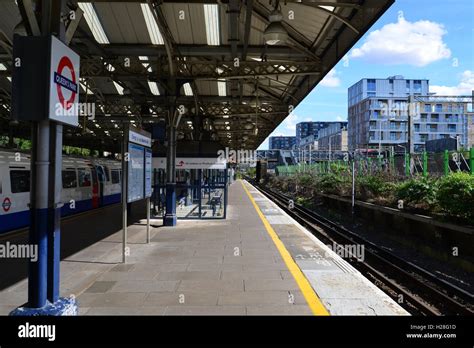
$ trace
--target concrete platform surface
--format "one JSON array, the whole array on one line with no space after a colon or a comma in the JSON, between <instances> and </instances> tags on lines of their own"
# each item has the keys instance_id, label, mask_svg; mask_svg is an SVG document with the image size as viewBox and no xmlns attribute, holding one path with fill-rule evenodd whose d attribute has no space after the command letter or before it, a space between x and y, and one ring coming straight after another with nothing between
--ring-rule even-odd
<instances>
[{"instance_id":1,"label":"concrete platform surface","mask_svg":"<svg viewBox=\"0 0 474 348\"><path fill-rule=\"evenodd\" d=\"M61 296L74 295L79 302L79 315L307 315L328 313L334 315L407 315L405 311L348 264L249 184L238 180L230 186L227 220L180 220L175 228L163 227L158 220L152 222L151 243L146 243L145 226L143 222L128 227L130 254L125 265L121 263L121 230L71 256L61 262ZM27 301L27 278L0 292L0 314L5 315Z\"/></svg>"}]
</instances>

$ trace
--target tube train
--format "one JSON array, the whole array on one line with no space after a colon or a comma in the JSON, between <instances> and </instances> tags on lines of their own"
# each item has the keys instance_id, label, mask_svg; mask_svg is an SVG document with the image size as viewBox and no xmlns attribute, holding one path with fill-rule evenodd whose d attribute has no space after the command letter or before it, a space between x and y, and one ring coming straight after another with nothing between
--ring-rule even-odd
<instances>
[{"instance_id":1,"label":"tube train","mask_svg":"<svg viewBox=\"0 0 474 348\"><path fill-rule=\"evenodd\" d=\"M62 185L61 200L64 204L61 210L62 217L107 205L120 202L121 196L121 165L120 161L105 159L87 159L69 156L63 156L62 171ZM29 203L30 199L30 155L22 153L2 150L0 154L0 234L9 231L28 226L30 221Z\"/></svg>"}]
</instances>

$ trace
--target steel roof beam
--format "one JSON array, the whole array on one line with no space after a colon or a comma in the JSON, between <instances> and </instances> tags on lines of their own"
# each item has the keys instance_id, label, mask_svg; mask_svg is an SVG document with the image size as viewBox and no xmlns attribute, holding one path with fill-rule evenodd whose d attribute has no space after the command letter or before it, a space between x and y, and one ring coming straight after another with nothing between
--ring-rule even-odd
<instances>
[{"instance_id":1,"label":"steel roof beam","mask_svg":"<svg viewBox=\"0 0 474 348\"><path fill-rule=\"evenodd\" d=\"M165 55L166 51L164 45L140 44L101 44L104 54L111 56L147 56L152 57ZM182 56L189 57L230 57L231 50L230 45L211 46L205 45L195 45L177 44L176 48ZM250 45L247 48L247 54L260 57L264 51L268 57L283 57L289 59L299 59L307 56L302 53L285 46L273 46L269 47ZM243 51L243 45L238 45L237 48L239 51Z\"/></svg>"},{"instance_id":2,"label":"steel roof beam","mask_svg":"<svg viewBox=\"0 0 474 348\"><path fill-rule=\"evenodd\" d=\"M229 41L231 45L231 56L232 64L235 64L234 61L237 57L238 52L237 47L239 40L239 26L240 4L240 0L229 0L229 11L228 9L229 16ZM230 89L232 97L237 97L238 87L238 81L230 81Z\"/></svg>"},{"instance_id":3,"label":"steel roof beam","mask_svg":"<svg viewBox=\"0 0 474 348\"><path fill-rule=\"evenodd\" d=\"M127 95L107 94L103 94L99 97L92 95L80 94L81 101L95 102L100 103L104 102L109 103L117 103L121 105L129 105L125 103L131 98ZM151 105L164 105L167 100L165 96L147 96L143 95L134 97L133 103L138 105L142 104ZM235 103L235 100L229 96L224 97L218 96L201 96L199 100L203 103L216 104L220 103L225 104ZM189 105L193 106L194 100L193 96L181 96L177 98L176 103L179 104ZM241 104L255 103L256 99L254 96L243 96ZM259 97L259 102L264 103L274 103L276 99L267 97Z\"/></svg>"},{"instance_id":4,"label":"steel roof beam","mask_svg":"<svg viewBox=\"0 0 474 348\"><path fill-rule=\"evenodd\" d=\"M239 62L239 67L234 67L234 61L224 61L188 60L179 64L182 69L178 69L176 73L176 77L194 80L201 79L238 79L262 76L303 75L321 74L320 64L316 62L300 61L284 61L280 62L262 61L245 61ZM159 66L152 70L160 73L150 73L138 60L132 61L129 67L125 67L121 58L117 58L114 60L108 59L107 62L113 65L117 70L113 72L108 70L101 57L90 57L81 60L81 77L107 77L129 79L141 79L145 78L153 81L157 81L156 77L163 78L168 78L170 75L168 66L160 62L155 63ZM8 72L4 71L0 74L8 74ZM150 62L153 66L154 62Z\"/></svg>"}]
</instances>

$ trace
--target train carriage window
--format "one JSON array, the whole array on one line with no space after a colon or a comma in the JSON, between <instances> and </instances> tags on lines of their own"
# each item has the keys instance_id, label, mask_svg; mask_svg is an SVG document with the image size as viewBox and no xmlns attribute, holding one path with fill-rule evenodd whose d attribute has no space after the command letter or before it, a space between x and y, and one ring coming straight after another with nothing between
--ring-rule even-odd
<instances>
[{"instance_id":1,"label":"train carriage window","mask_svg":"<svg viewBox=\"0 0 474 348\"><path fill-rule=\"evenodd\" d=\"M116 184L120 183L120 171L118 170L111 170L111 178L112 184Z\"/></svg>"},{"instance_id":2,"label":"train carriage window","mask_svg":"<svg viewBox=\"0 0 474 348\"><path fill-rule=\"evenodd\" d=\"M30 171L26 170L11 170L10 173L11 191L12 193L16 193L29 192L30 190Z\"/></svg>"},{"instance_id":3,"label":"train carriage window","mask_svg":"<svg viewBox=\"0 0 474 348\"><path fill-rule=\"evenodd\" d=\"M77 178L75 170L63 170L62 172L62 176L63 188L73 188L77 187Z\"/></svg>"},{"instance_id":4,"label":"train carriage window","mask_svg":"<svg viewBox=\"0 0 474 348\"><path fill-rule=\"evenodd\" d=\"M102 167L104 168L105 175L106 177L106 181L110 181L110 171L108 167L106 166Z\"/></svg>"},{"instance_id":5,"label":"train carriage window","mask_svg":"<svg viewBox=\"0 0 474 348\"><path fill-rule=\"evenodd\" d=\"M84 169L78 169L78 177L79 187L90 187L91 185L91 177L90 172Z\"/></svg>"}]
</instances>

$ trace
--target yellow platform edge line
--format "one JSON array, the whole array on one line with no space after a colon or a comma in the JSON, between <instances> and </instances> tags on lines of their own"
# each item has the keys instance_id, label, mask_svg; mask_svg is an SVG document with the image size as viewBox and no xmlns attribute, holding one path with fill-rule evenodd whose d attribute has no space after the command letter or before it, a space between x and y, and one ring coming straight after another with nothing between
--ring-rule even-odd
<instances>
[{"instance_id":1,"label":"yellow platform edge line","mask_svg":"<svg viewBox=\"0 0 474 348\"><path fill-rule=\"evenodd\" d=\"M269 234L278 250L286 265L300 289L311 310L314 315L330 315L324 306L307 279L304 275L299 267L295 262L290 254L258 206L243 181L241 181L242 186L258 214L264 225L268 234Z\"/></svg>"}]
</instances>

